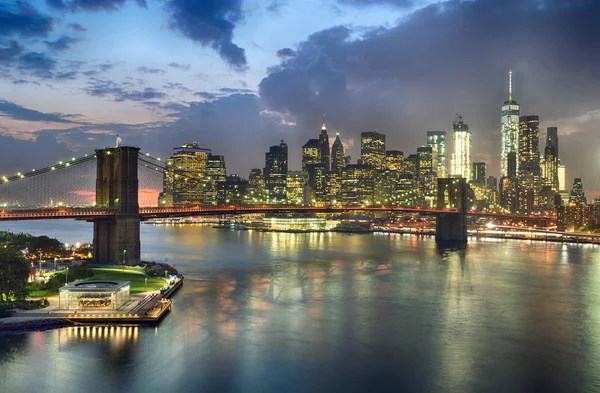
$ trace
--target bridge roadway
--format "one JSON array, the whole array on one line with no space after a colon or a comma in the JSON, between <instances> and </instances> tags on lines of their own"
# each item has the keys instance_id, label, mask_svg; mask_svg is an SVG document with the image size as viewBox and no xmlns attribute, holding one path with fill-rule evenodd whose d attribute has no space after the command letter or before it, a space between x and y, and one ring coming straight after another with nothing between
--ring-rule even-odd
<instances>
[{"instance_id":1,"label":"bridge roadway","mask_svg":"<svg viewBox=\"0 0 600 393\"><path fill-rule=\"evenodd\" d=\"M293 206L271 205L251 205L247 206L192 206L170 207L143 207L139 209L139 215L141 220L160 218L225 215L263 213L297 213L301 212L320 213L340 213L356 211L373 212L384 212L417 213L427 215L435 215L457 213L456 210L425 209L391 206ZM118 214L115 209L63 207L63 208L25 209L8 209L0 211L0 221L27 220L70 219L93 220L110 219ZM521 215L476 211L468 211L467 214L471 216L487 217L501 219L532 220L544 219L548 220L555 219L555 216L530 215Z\"/></svg>"}]
</instances>

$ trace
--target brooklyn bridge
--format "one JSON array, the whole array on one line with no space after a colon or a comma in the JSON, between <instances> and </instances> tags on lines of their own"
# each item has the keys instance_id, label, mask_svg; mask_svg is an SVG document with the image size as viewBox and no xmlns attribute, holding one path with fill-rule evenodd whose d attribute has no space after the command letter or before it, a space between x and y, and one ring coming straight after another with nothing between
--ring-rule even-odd
<instances>
[{"instance_id":1,"label":"brooklyn bridge","mask_svg":"<svg viewBox=\"0 0 600 393\"><path fill-rule=\"evenodd\" d=\"M59 162L54 165L9 177L3 177L0 182L0 221L22 220L77 219L93 223L93 258L98 263L119 261L126 255L126 263L134 264L140 261L140 221L158 218L201 216L215 216L260 213L324 213L379 212L413 213L436 216L436 242L441 243L454 243L463 244L467 242L466 216L491 217L501 219L534 220L548 220L554 217L505 214L467 210L466 198L466 181L460 181L453 209L429 209L395 206L346 206L340 205L320 206L270 205L182 206L168 207L154 206L158 192L163 189L163 174L167 169L164 162L141 152L138 147L121 146L98 149L92 154ZM443 194L438 192L437 206L445 206Z\"/></svg>"}]
</instances>

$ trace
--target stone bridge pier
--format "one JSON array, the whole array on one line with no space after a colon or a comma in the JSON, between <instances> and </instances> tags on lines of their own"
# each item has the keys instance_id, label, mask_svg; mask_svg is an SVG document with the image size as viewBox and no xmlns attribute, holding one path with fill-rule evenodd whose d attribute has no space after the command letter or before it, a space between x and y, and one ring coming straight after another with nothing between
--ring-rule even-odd
<instances>
[{"instance_id":1,"label":"stone bridge pier","mask_svg":"<svg viewBox=\"0 0 600 393\"><path fill-rule=\"evenodd\" d=\"M94 219L93 257L95 263L110 264L137 264L140 260L140 220L138 200L138 158L139 148L126 146L96 150L97 164L96 191L96 207L117 210L114 217L103 219Z\"/></svg>"},{"instance_id":2,"label":"stone bridge pier","mask_svg":"<svg viewBox=\"0 0 600 393\"><path fill-rule=\"evenodd\" d=\"M441 213L436 216L436 242L441 245L463 245L467 243L467 225L466 221L467 203L467 181L463 178L439 178L438 182L437 209L455 209L457 212Z\"/></svg>"}]
</instances>

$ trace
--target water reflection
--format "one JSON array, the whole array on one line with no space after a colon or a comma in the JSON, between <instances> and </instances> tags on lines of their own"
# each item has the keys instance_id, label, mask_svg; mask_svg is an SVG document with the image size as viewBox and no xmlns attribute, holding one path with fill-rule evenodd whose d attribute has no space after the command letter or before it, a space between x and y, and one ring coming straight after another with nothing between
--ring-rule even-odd
<instances>
[{"instance_id":1,"label":"water reflection","mask_svg":"<svg viewBox=\"0 0 600 393\"><path fill-rule=\"evenodd\" d=\"M90 392L121 391L245 391L249 392L364 391L476 391L497 392L594 390L600 381L596 368L600 365L600 303L600 257L584 248L522 241L476 239L465 249L439 251L433 239L398 235L291 234L219 231L201 227L152 227L143 229L144 253L174 261L187 278L182 289L175 298L173 310L158 327L121 327L75 328L13 336L0 340L0 391L11 391L22 387L20 380L27 375L30 386L44 385L48 391L74 391L85 384Z\"/></svg>"}]
</instances>

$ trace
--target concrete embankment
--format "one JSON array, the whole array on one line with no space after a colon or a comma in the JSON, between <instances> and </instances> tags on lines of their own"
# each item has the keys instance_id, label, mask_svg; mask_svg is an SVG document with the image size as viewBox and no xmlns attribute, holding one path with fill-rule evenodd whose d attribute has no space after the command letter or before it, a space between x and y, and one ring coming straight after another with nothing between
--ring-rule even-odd
<instances>
[{"instance_id":1,"label":"concrete embankment","mask_svg":"<svg viewBox=\"0 0 600 393\"><path fill-rule=\"evenodd\" d=\"M75 323L65 318L54 318L36 319L16 317L9 317L4 321L0 319L0 333L15 333L37 331L42 331L75 325Z\"/></svg>"}]
</instances>

